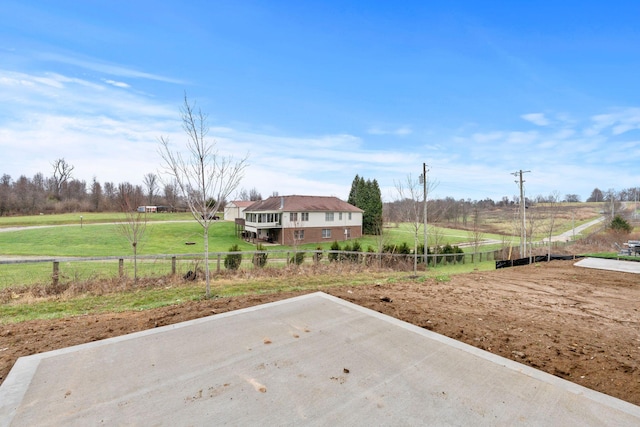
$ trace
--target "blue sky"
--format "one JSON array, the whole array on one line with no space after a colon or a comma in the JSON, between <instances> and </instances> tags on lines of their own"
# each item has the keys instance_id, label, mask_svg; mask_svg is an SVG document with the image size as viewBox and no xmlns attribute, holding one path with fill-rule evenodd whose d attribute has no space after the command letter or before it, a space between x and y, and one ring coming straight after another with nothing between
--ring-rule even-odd
<instances>
[{"instance_id":1,"label":"blue sky","mask_svg":"<svg viewBox=\"0 0 640 427\"><path fill-rule=\"evenodd\" d=\"M527 196L576 193L585 200L594 188L619 190L640 184L640 2L562 1L408 1L398 2L332 1L22 1L4 0L0 6L0 174L33 176L37 171L51 176L53 160L63 157L75 167L74 178L140 184L145 174L159 171L158 138L167 135L178 150L185 145L178 114L184 93L209 115L210 133L220 153L241 157L248 152L250 166L240 187L263 193L329 195L346 198L355 175L378 180L385 200L396 198L395 183L420 175L423 161L428 164L433 196L478 199L518 195L512 172L530 170L525 176Z\"/></svg>"}]
</instances>

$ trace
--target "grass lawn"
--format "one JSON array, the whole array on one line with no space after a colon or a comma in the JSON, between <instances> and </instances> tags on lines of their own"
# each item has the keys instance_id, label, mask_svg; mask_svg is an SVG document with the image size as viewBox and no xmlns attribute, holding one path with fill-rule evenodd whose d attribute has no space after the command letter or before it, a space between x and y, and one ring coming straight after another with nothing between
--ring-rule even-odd
<instances>
[{"instance_id":1,"label":"grass lawn","mask_svg":"<svg viewBox=\"0 0 640 427\"><path fill-rule=\"evenodd\" d=\"M61 282L111 279L118 276L118 257L128 258L133 256L132 248L117 223L125 221L124 215L117 213L42 215L22 217L0 217L0 227L8 230L0 232L0 256L60 258L87 257L114 257L109 260L75 262L71 260L62 260L60 264ZM185 259L179 258L177 265L178 275L201 266L203 243L203 229L189 214L148 214L147 228L138 245L138 277L151 277L164 275L171 271L170 257L156 257L160 255L185 255ZM24 264L0 264L0 289L16 286L50 283L52 275L52 263L34 263ZM219 221L212 224L209 231L209 251L212 255L210 266L214 271L217 267L216 252L227 252L232 245L238 245L241 251L254 251L256 246L235 237L235 226L233 222ZM406 242L412 249L415 231L411 224L404 223L385 228L385 237L365 236L358 240L364 252L370 247L377 250L381 241L387 244L399 244ZM428 233L430 246L450 244L459 245L474 239L469 231L429 226ZM269 258L269 266L286 265L285 256L294 248L279 246L267 246L272 253ZM301 250L330 249L333 240L320 244L314 243L299 246ZM124 276L133 277L133 261L127 258L124 262ZM509 242L511 238L496 234L485 233L481 238ZM501 244L481 247L480 251L491 251L500 248ZM251 261L246 254L242 269L252 269ZM418 230L418 240L422 241L424 231ZM30 226L39 228L11 229L18 226ZM473 248L466 247L465 252L472 252ZM156 256L155 259L145 259L145 256ZM81 214L84 223L77 222ZM345 246L346 241L340 241L341 248ZM517 246L517 240L511 243Z\"/></svg>"},{"instance_id":2,"label":"grass lawn","mask_svg":"<svg viewBox=\"0 0 640 427\"><path fill-rule=\"evenodd\" d=\"M119 229L118 222L124 221L123 214L84 214L82 227L77 221L80 215L70 214L21 217L0 217L0 228L23 226L37 226L42 228L20 229L0 232L0 255L70 257L131 256L133 252L127 239ZM187 214L151 214L144 234L138 245L138 255L200 253L203 249L203 228ZM242 250L248 251L255 250L255 246L235 236L235 223L220 220L212 224L209 231L209 252L225 252L236 243ZM469 231L430 226L428 230L429 245L457 245L473 240ZM384 243L399 244L405 242L413 248L414 232L410 224L400 224L395 227L385 229ZM380 241L379 236L365 236L358 239L364 251L369 247L377 248ZM301 249L331 248L332 240L326 242L301 245ZM482 234L484 239L500 240L504 237L496 234ZM424 237L421 229L418 234L419 242ZM279 249L291 249L291 247L278 246ZM342 247L345 241L340 241ZM60 225L56 227L47 226Z\"/></svg>"},{"instance_id":3,"label":"grass lawn","mask_svg":"<svg viewBox=\"0 0 640 427\"><path fill-rule=\"evenodd\" d=\"M86 224L81 227L77 224L53 227L34 228L0 232L0 254L8 255L65 257L129 256L133 254L129 242L119 229L119 225L112 223L102 223ZM194 220L170 220L179 222L148 222L145 233L139 243L138 254L179 254L201 252L203 247L203 228ZM235 237L234 232L234 223L222 221L211 224L209 231L210 252L225 251L231 246L237 243L243 250L252 250L256 247ZM186 245L191 241L194 245Z\"/></svg>"},{"instance_id":4,"label":"grass lawn","mask_svg":"<svg viewBox=\"0 0 640 427\"><path fill-rule=\"evenodd\" d=\"M114 223L124 221L124 214L116 212L96 213L78 212L80 213L74 213L39 215L0 217L0 228L32 226L55 225L80 225L100 223ZM147 221L152 222L174 220L193 220L191 213L158 213L147 215Z\"/></svg>"}]
</instances>

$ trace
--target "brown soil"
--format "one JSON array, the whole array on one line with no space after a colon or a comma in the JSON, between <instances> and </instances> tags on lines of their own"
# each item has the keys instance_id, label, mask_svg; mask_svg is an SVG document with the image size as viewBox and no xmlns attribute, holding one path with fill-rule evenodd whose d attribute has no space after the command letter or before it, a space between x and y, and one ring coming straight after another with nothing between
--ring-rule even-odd
<instances>
[{"instance_id":1,"label":"brown soil","mask_svg":"<svg viewBox=\"0 0 640 427\"><path fill-rule=\"evenodd\" d=\"M640 279L638 275L574 267L571 261L555 261L550 263L454 276L420 282L410 281L399 283L322 289L327 293L428 329L632 403L640 405ZM264 303L301 294L296 292L265 295L254 295L184 303L179 305L144 311L81 316L59 320L40 320L0 326L0 381L4 380L18 357L60 348Z\"/></svg>"}]
</instances>

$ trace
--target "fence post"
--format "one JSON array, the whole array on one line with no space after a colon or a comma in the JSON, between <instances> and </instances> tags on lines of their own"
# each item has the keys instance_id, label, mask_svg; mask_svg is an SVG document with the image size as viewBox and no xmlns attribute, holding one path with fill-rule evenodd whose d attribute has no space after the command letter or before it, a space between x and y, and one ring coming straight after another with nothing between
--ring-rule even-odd
<instances>
[{"instance_id":1,"label":"fence post","mask_svg":"<svg viewBox=\"0 0 640 427\"><path fill-rule=\"evenodd\" d=\"M59 262L55 261L53 263L53 271L52 278L53 286L55 286L58 284L59 276Z\"/></svg>"},{"instance_id":2,"label":"fence post","mask_svg":"<svg viewBox=\"0 0 640 427\"><path fill-rule=\"evenodd\" d=\"M119 261L119 277L123 277L124 273L124 259L120 258Z\"/></svg>"},{"instance_id":3,"label":"fence post","mask_svg":"<svg viewBox=\"0 0 640 427\"><path fill-rule=\"evenodd\" d=\"M176 258L174 255L171 259L172 264L171 265L171 274L172 276L176 274Z\"/></svg>"},{"instance_id":4,"label":"fence post","mask_svg":"<svg viewBox=\"0 0 640 427\"><path fill-rule=\"evenodd\" d=\"M218 254L217 257L217 271L218 275L220 273L221 265L221 254Z\"/></svg>"}]
</instances>

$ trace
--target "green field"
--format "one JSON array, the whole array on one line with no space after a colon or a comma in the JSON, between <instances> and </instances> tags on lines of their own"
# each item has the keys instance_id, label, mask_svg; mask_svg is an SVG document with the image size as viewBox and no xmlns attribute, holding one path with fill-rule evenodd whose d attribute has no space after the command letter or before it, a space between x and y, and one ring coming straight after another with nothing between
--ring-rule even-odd
<instances>
[{"instance_id":1,"label":"green field","mask_svg":"<svg viewBox=\"0 0 640 427\"><path fill-rule=\"evenodd\" d=\"M119 274L118 258L124 258L124 276L133 276L132 248L118 225L126 220L123 214L83 214L45 215L21 217L0 217L0 255L6 259L23 257L53 259L59 260L61 281L82 281L114 278ZM171 256L177 256L177 273L182 274L189 270L194 270L200 265L203 251L203 229L189 214L163 214L149 214L146 230L138 245L138 277L158 277L171 273ZM32 262L17 264L0 264L0 289L21 285L49 283L53 274L51 262ZM238 245L241 251L254 251L256 247L235 236L235 223L220 221L212 224L209 231L209 250L212 269L218 269L219 256L215 253L226 252L234 245ZM414 231L408 223L385 229L384 236L365 236L358 240L364 252L371 248L376 251L380 244L400 244L404 242L413 247ZM269 266L283 266L293 250L330 250L333 240L321 244L313 243L294 248L283 246L269 246ZM464 231L429 227L430 245L460 244L470 240L470 234ZM241 268L252 268L250 255L246 254ZM72 258L113 258L108 260L76 261ZM489 235L484 237L499 239L498 235ZM341 241L342 248L347 243L354 243ZM420 231L419 240L424 236ZM82 215L82 224L78 221Z\"/></svg>"},{"instance_id":2,"label":"green field","mask_svg":"<svg viewBox=\"0 0 640 427\"><path fill-rule=\"evenodd\" d=\"M12 227L40 227L34 228L10 230L0 232L0 255L70 257L131 256L132 251L126 238L119 230L117 223L125 221L123 214L96 214L84 213L82 226L79 221L80 214L73 214L20 217L0 217L0 228L8 229ZM203 250L203 228L187 214L150 214L146 231L139 244L138 253L142 255L198 253ZM255 250L255 245L246 242L235 236L235 226L232 222L220 221L212 224L209 231L209 252L226 252L233 244L238 244L241 250ZM450 244L455 245L471 241L473 236L467 231L428 226L429 246ZM406 241L413 248L414 231L409 224L401 224L386 229L382 240L388 244L400 244ZM365 236L358 240L365 251L368 247L377 248L381 240L379 236ZM321 244L314 243L301 245L299 249L329 249L333 241L328 241ZM483 234L483 239L494 239L500 241L503 237L496 234ZM420 229L418 236L420 243L423 238L423 233ZM293 249L289 247L278 246L279 249Z\"/></svg>"},{"instance_id":3,"label":"green field","mask_svg":"<svg viewBox=\"0 0 640 427\"><path fill-rule=\"evenodd\" d=\"M70 257L128 256L133 254L127 239L119 230L119 226L114 223L91 223L81 226L77 224L48 227L36 228L0 232L0 254L7 255ZM138 254L181 254L202 251L203 245L203 228L194 220L171 220L179 222L148 222L146 230L139 243ZM234 244L238 244L243 250L253 250L254 246L236 238L234 234L234 223L221 221L213 224L209 230L210 252L225 251ZM196 243L188 246L187 243Z\"/></svg>"},{"instance_id":4,"label":"green field","mask_svg":"<svg viewBox=\"0 0 640 427\"><path fill-rule=\"evenodd\" d=\"M52 262L34 262L15 264L0 264L0 295L4 298L0 310L0 323L40 318L55 318L86 313L146 309L204 298L204 286L201 281L185 282L181 278L186 271L202 268L203 228L188 214L152 214L148 216L147 229L138 247L138 276L145 279L139 287L132 285L133 270L132 249L116 223L126 221L123 214L82 214L0 217L0 256L6 259L13 257L40 257L59 260L59 289L52 285ZM348 269L340 272L328 264L327 254L322 261L326 268L317 274L283 276L279 273L253 272L250 255L246 254L241 268L246 273L214 275L212 295L222 296L304 289L320 289L325 286L353 285L398 280L424 281L428 279L447 281L451 275L477 270L495 269L495 262L486 258L463 263L441 264L408 279L412 268L409 264L405 271ZM242 251L255 251L255 246L235 236L235 225L231 222L220 221L212 224L209 235L210 266L215 273L225 257L215 253L228 251L236 243ZM376 250L382 244L400 244L405 242L413 249L415 230L408 224L399 224L385 229L384 236L368 236L358 239L364 252L370 247ZM429 246L450 244L457 245L473 240L472 233L462 230L428 226ZM267 265L273 271L285 268L293 250L329 250L333 241L320 244L306 244L298 248L269 246L270 255ZM480 248L487 252L509 242L512 238L486 232L481 237L503 243ZM171 270L171 256L177 256L176 279L167 279ZM74 261L75 257L111 258L106 260ZM119 277L119 258L123 258L124 277ZM419 229L418 238L422 242L423 231Z\"/></svg>"}]
</instances>

